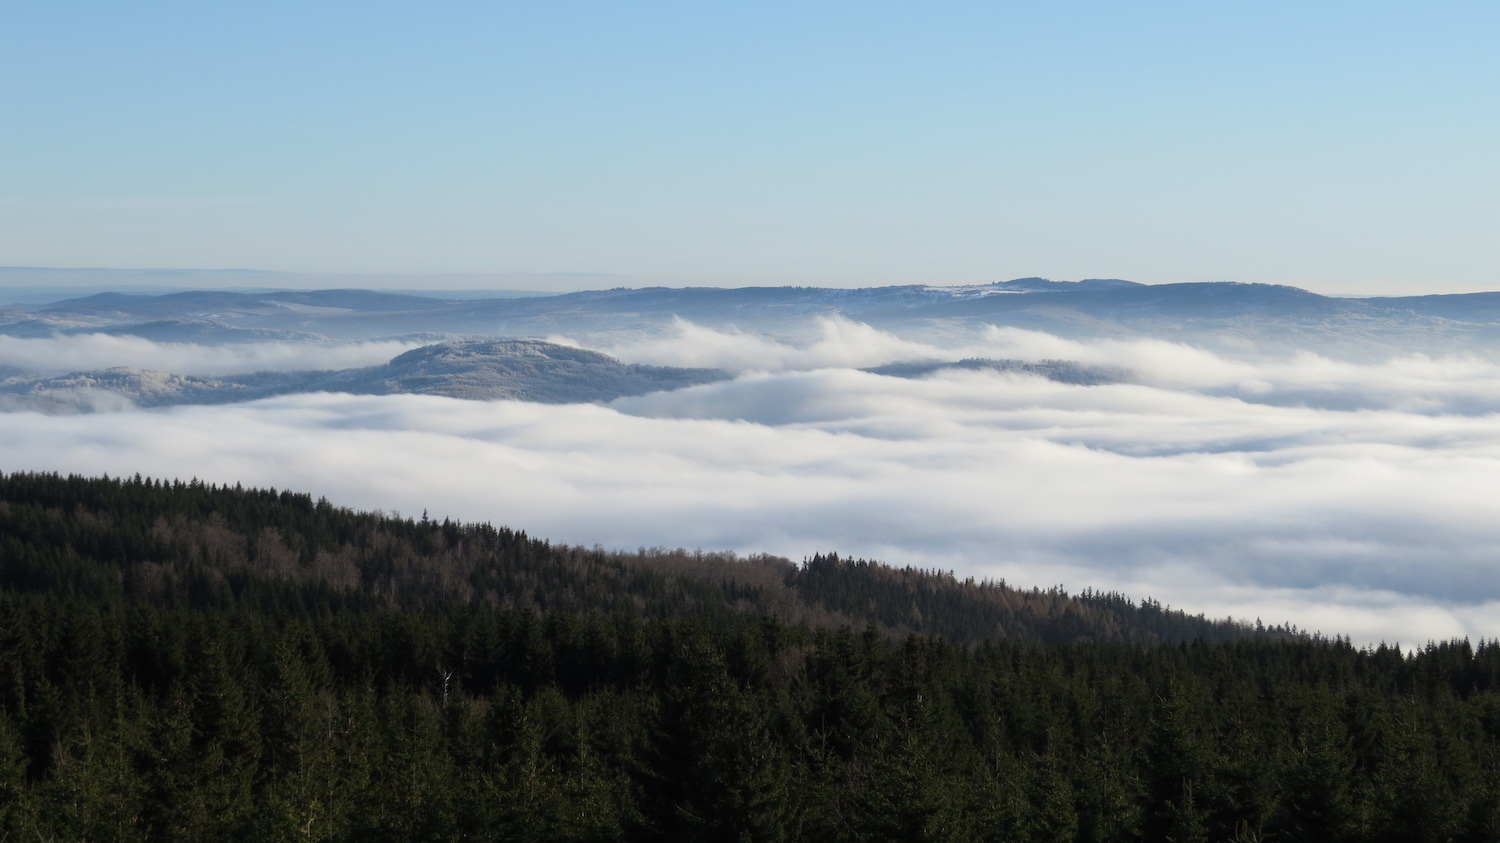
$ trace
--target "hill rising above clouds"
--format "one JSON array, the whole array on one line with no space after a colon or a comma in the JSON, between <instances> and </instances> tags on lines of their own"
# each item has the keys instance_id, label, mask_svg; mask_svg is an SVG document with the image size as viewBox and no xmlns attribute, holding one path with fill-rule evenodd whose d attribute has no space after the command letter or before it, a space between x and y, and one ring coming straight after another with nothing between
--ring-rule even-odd
<instances>
[{"instance_id":1,"label":"hill rising above clouds","mask_svg":"<svg viewBox=\"0 0 1500 843\"><path fill-rule=\"evenodd\" d=\"M124 367L45 378L12 377L0 382L0 406L57 411L180 404L226 403L300 392L333 391L360 394L425 394L477 400L510 399L542 403L588 403L711 382L728 376L718 370L629 365L601 353L535 340L444 342L405 352L384 365L337 371L286 371L215 377L189 376Z\"/></svg>"},{"instance_id":2,"label":"hill rising above clouds","mask_svg":"<svg viewBox=\"0 0 1500 843\"><path fill-rule=\"evenodd\" d=\"M365 395L436 395L469 400L514 400L552 404L593 403L705 384L730 378L728 373L714 369L624 364L603 353L536 340L442 342L407 351L383 365L334 371L269 371L214 377L187 375L126 366L37 378L20 371L0 374L0 410L27 410L62 413L193 404L224 404L299 393L336 392ZM1053 359L1033 362L1015 360L967 359L890 364L863 370L878 375L913 378L950 370L1006 372L1039 376L1063 383L1093 385L1121 382L1126 372Z\"/></svg>"}]
</instances>

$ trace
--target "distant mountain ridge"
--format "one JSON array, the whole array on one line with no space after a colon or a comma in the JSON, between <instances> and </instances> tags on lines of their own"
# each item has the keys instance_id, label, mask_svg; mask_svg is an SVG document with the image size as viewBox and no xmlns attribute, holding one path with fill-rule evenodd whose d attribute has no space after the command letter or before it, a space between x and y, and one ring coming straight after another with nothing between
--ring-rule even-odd
<instances>
[{"instance_id":1,"label":"distant mountain ridge","mask_svg":"<svg viewBox=\"0 0 1500 843\"><path fill-rule=\"evenodd\" d=\"M1066 336L1148 336L1200 342L1210 346L1232 336L1265 343L1371 350L1397 346L1456 350L1500 340L1500 293L1404 297L1332 298L1291 286L1222 282L1145 285L1118 279L1090 279L1072 282L1027 278L981 285L949 286L915 285L857 288L783 287L625 287L526 297L458 300L357 289L255 292L197 291L152 295L109 293L13 308L0 314L0 334L25 337L101 332L132 333L163 341L242 342L253 336L291 339L312 336L344 340L427 334L473 339L570 333L661 331L678 320L750 330L769 329L817 317L843 317L891 330L931 330L954 325L999 325L1039 330Z\"/></svg>"}]
</instances>

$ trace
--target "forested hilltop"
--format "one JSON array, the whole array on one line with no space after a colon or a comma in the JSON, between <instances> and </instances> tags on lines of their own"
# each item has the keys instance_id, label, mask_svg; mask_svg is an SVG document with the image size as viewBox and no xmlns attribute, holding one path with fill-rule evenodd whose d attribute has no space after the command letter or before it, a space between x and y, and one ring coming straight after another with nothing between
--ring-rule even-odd
<instances>
[{"instance_id":1,"label":"forested hilltop","mask_svg":"<svg viewBox=\"0 0 1500 843\"><path fill-rule=\"evenodd\" d=\"M302 494L171 482L14 474L0 476L0 836L20 839L993 840L1500 840L1500 646L1448 641L1413 654L1193 616L1112 594L1027 590L821 554L804 561L668 550L621 553L554 545L512 529L352 512Z\"/></svg>"}]
</instances>

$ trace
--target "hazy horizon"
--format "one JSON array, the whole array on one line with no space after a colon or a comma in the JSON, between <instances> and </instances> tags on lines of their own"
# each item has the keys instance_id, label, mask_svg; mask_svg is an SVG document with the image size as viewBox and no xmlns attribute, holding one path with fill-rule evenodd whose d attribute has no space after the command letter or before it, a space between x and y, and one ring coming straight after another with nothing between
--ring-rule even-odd
<instances>
[{"instance_id":1,"label":"hazy horizon","mask_svg":"<svg viewBox=\"0 0 1500 843\"><path fill-rule=\"evenodd\" d=\"M912 285L944 287L976 286L1029 278L1071 282L1101 278L1125 280L1152 286L1191 283L1248 283L1298 287L1320 295L1349 298L1464 294L1500 291L1500 281L1492 286L1456 284L1438 285L1418 283L1383 287L1355 284L1310 286L1287 281L1195 278L1149 281L1114 274L1066 278L1037 273L968 281L933 279L894 281L887 284L865 283L802 283L776 278L657 278L605 272L368 272L346 271L310 272L268 269L153 267L58 267L0 266L0 290L30 288L39 292L47 287L104 289L117 288L147 288L164 290L361 289L418 293L521 292L532 294L557 294L625 287L821 287L835 289Z\"/></svg>"}]
</instances>

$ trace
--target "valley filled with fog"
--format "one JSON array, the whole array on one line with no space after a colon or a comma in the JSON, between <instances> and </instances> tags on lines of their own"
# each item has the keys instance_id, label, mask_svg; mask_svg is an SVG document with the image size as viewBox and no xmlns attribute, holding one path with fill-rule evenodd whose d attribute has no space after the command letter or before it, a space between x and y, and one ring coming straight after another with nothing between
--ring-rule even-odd
<instances>
[{"instance_id":1,"label":"valley filled with fog","mask_svg":"<svg viewBox=\"0 0 1500 843\"><path fill-rule=\"evenodd\" d=\"M1297 337L1305 327L1276 334L1273 324L1179 338L1161 330L1039 330L992 317L896 323L830 312L783 314L777 320L669 317L568 331L560 318L529 334L554 357L582 361L589 390L526 400L465 398L388 383L384 395L317 389L240 401L144 402L101 381L49 387L90 393L69 405L26 403L38 379L125 367L190 379L300 371L375 371L401 355L459 334L167 342L83 325L72 331L10 331L0 342L10 393L0 450L3 469L187 478L306 491L344 506L509 525L558 542L619 548L679 546L781 554L795 560L827 551L1029 586L1114 590L1212 616L1286 623L1363 643L1500 637L1500 497L1500 364L1484 347L1430 349L1420 339L1344 331L1343 352L1267 346L1264 336ZM692 383L617 387L621 374L697 373Z\"/></svg>"}]
</instances>

